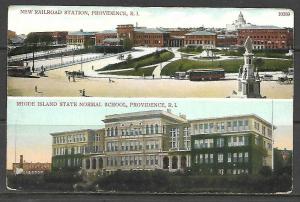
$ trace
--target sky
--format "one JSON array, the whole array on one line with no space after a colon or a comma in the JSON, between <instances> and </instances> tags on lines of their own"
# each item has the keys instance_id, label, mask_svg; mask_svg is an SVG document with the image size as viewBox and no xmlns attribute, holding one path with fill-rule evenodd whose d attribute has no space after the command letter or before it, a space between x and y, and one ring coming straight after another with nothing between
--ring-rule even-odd
<instances>
[{"instance_id":1,"label":"sky","mask_svg":"<svg viewBox=\"0 0 300 202\"><path fill-rule=\"evenodd\" d=\"M170 98L94 98L90 97L82 98L48 98L12 97L8 97L8 125L7 134L8 144L7 149L8 153L7 166L9 169L17 156L16 160L18 163L20 154L24 154L24 160L28 162L51 162L51 137L50 133L72 130L89 129L96 129L104 127L104 123L102 121L106 115L131 112L154 110L162 110L166 111L168 107L151 108L147 107L130 107L130 103L165 103L165 105L176 103L176 107L169 108L175 115L185 114L188 119L193 119L248 114L256 114L272 124L272 105L273 107L273 123L277 128L274 132L274 147L292 149L293 147L293 100L251 99L222 99ZM17 102L30 102L47 104L50 102L60 103L61 102L101 102L103 106L106 103L125 103L128 107L63 107L55 106L51 107L39 106L17 106Z\"/></svg>"},{"instance_id":2,"label":"sky","mask_svg":"<svg viewBox=\"0 0 300 202\"><path fill-rule=\"evenodd\" d=\"M115 29L118 24L132 24L140 26L153 27L199 27L201 26L222 28L236 20L240 11L243 13L246 22L258 25L273 25L283 27L294 27L294 15L293 11L288 9L250 8L243 9L239 8L204 8L174 7L170 8L154 7L113 7L65 6L10 6L8 16L8 29L14 31L18 34L26 34L35 31L74 31L82 29L88 31L99 31L109 29ZM131 11L140 14L137 16L122 16L112 15L108 16L100 15L91 15L97 11L125 11L129 14ZM48 10L55 11L61 11L63 14L35 14L35 10L42 11ZM87 11L90 15L76 15L64 14L65 11ZM25 14L20 10L34 10L34 14ZM290 16L280 16L278 12L288 12Z\"/></svg>"}]
</instances>

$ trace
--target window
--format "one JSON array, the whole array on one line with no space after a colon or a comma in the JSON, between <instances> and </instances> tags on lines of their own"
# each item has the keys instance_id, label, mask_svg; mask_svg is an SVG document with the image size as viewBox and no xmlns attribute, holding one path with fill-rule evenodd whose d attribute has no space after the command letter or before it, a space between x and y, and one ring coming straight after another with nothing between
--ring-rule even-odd
<instances>
[{"instance_id":1,"label":"window","mask_svg":"<svg viewBox=\"0 0 300 202\"><path fill-rule=\"evenodd\" d=\"M155 124L155 134L158 134L159 133L159 129L158 124Z\"/></svg>"},{"instance_id":2,"label":"window","mask_svg":"<svg viewBox=\"0 0 300 202\"><path fill-rule=\"evenodd\" d=\"M245 152L244 155L244 162L247 163L248 163L249 159L248 152Z\"/></svg>"},{"instance_id":3,"label":"window","mask_svg":"<svg viewBox=\"0 0 300 202\"><path fill-rule=\"evenodd\" d=\"M217 147L219 148L224 147L224 138L218 138L217 141Z\"/></svg>"},{"instance_id":4,"label":"window","mask_svg":"<svg viewBox=\"0 0 300 202\"><path fill-rule=\"evenodd\" d=\"M239 120L238 123L238 130L241 131L244 129L243 125L243 121L241 120Z\"/></svg>"},{"instance_id":5,"label":"window","mask_svg":"<svg viewBox=\"0 0 300 202\"><path fill-rule=\"evenodd\" d=\"M233 131L236 131L237 129L237 121L233 121Z\"/></svg>"},{"instance_id":6,"label":"window","mask_svg":"<svg viewBox=\"0 0 300 202\"><path fill-rule=\"evenodd\" d=\"M266 127L264 126L262 126L262 134L265 135L266 133Z\"/></svg>"},{"instance_id":7,"label":"window","mask_svg":"<svg viewBox=\"0 0 300 202\"><path fill-rule=\"evenodd\" d=\"M214 157L213 156L215 155L211 154L210 155L210 163L213 163L214 161Z\"/></svg>"},{"instance_id":8,"label":"window","mask_svg":"<svg viewBox=\"0 0 300 202\"><path fill-rule=\"evenodd\" d=\"M221 132L225 132L225 123L223 122L221 122Z\"/></svg>"},{"instance_id":9,"label":"window","mask_svg":"<svg viewBox=\"0 0 300 202\"><path fill-rule=\"evenodd\" d=\"M208 160L208 154L203 155L205 156L205 163L208 163L209 158Z\"/></svg>"},{"instance_id":10,"label":"window","mask_svg":"<svg viewBox=\"0 0 300 202\"><path fill-rule=\"evenodd\" d=\"M212 133L213 133L214 123L209 123L209 132Z\"/></svg>"},{"instance_id":11,"label":"window","mask_svg":"<svg viewBox=\"0 0 300 202\"><path fill-rule=\"evenodd\" d=\"M179 135L179 128L172 128L170 132L170 144L172 149L180 148L179 147L179 143L178 139Z\"/></svg>"},{"instance_id":12,"label":"window","mask_svg":"<svg viewBox=\"0 0 300 202\"><path fill-rule=\"evenodd\" d=\"M234 163L237 162L237 153L233 153L233 161Z\"/></svg>"},{"instance_id":13,"label":"window","mask_svg":"<svg viewBox=\"0 0 300 202\"><path fill-rule=\"evenodd\" d=\"M272 130L268 128L267 132L268 130L268 137L272 137Z\"/></svg>"},{"instance_id":14,"label":"window","mask_svg":"<svg viewBox=\"0 0 300 202\"><path fill-rule=\"evenodd\" d=\"M228 153L227 155L228 159L227 162L229 163L233 162L232 161L231 157L232 159L231 153Z\"/></svg>"},{"instance_id":15,"label":"window","mask_svg":"<svg viewBox=\"0 0 300 202\"><path fill-rule=\"evenodd\" d=\"M204 133L208 133L208 123L205 123L204 126Z\"/></svg>"},{"instance_id":16,"label":"window","mask_svg":"<svg viewBox=\"0 0 300 202\"><path fill-rule=\"evenodd\" d=\"M232 130L232 126L231 122L227 122L227 131L231 131Z\"/></svg>"},{"instance_id":17,"label":"window","mask_svg":"<svg viewBox=\"0 0 300 202\"><path fill-rule=\"evenodd\" d=\"M185 149L189 149L190 147L190 138L189 129L190 128L186 127L184 129L184 147Z\"/></svg>"},{"instance_id":18,"label":"window","mask_svg":"<svg viewBox=\"0 0 300 202\"><path fill-rule=\"evenodd\" d=\"M239 161L240 163L243 162L243 153L239 153L238 163Z\"/></svg>"},{"instance_id":19,"label":"window","mask_svg":"<svg viewBox=\"0 0 300 202\"><path fill-rule=\"evenodd\" d=\"M202 164L203 162L203 154L199 154L199 163Z\"/></svg>"},{"instance_id":20,"label":"window","mask_svg":"<svg viewBox=\"0 0 300 202\"><path fill-rule=\"evenodd\" d=\"M218 163L223 163L223 155L224 154L220 153L218 155Z\"/></svg>"}]
</instances>

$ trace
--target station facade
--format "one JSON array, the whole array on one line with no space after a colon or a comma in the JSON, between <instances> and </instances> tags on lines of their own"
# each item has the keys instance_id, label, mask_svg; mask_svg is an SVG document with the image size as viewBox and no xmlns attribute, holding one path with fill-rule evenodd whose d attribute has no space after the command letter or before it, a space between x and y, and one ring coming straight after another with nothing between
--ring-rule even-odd
<instances>
[{"instance_id":1,"label":"station facade","mask_svg":"<svg viewBox=\"0 0 300 202\"><path fill-rule=\"evenodd\" d=\"M202 173L208 172L212 174L228 174L257 173L262 166L272 166L272 130L275 128L270 123L255 115L246 115L231 117L213 118L194 120L187 120L184 115L174 115L169 111L154 110L147 111L110 115L106 116L104 120L105 126L97 130L89 130L70 131L51 134L53 139L52 148L52 169L75 168L84 170L90 174L100 173L98 174L110 173L119 170L151 170L160 169L172 172L192 169Z\"/></svg>"}]
</instances>

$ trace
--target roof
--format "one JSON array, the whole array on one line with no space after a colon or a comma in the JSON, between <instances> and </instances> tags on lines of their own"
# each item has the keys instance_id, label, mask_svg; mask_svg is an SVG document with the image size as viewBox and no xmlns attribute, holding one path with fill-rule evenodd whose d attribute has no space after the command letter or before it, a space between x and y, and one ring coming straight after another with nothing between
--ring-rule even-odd
<instances>
[{"instance_id":1,"label":"roof","mask_svg":"<svg viewBox=\"0 0 300 202\"><path fill-rule=\"evenodd\" d=\"M168 33L163 30L158 28L152 28L140 27L136 27L138 28L134 28L134 31L138 32L149 33L162 33L160 34L164 33Z\"/></svg>"},{"instance_id":2,"label":"roof","mask_svg":"<svg viewBox=\"0 0 300 202\"><path fill-rule=\"evenodd\" d=\"M83 129L81 130L76 130L68 131L60 132L50 133L51 136L65 135L67 133L72 133L87 132L95 131L97 130L87 129Z\"/></svg>"},{"instance_id":3,"label":"roof","mask_svg":"<svg viewBox=\"0 0 300 202\"><path fill-rule=\"evenodd\" d=\"M254 118L258 119L266 124L270 125L271 127L272 125L273 124L269 122L259 116L255 114L243 114L241 115L234 115L230 116L214 117L210 117L206 118L196 119L189 120L189 122L204 121L212 120L217 119L231 119L243 117L256 117ZM275 125L274 127L273 125L274 129L276 129Z\"/></svg>"},{"instance_id":4,"label":"roof","mask_svg":"<svg viewBox=\"0 0 300 202\"><path fill-rule=\"evenodd\" d=\"M196 32L191 32L184 35L217 35L215 33L204 31L194 31Z\"/></svg>"},{"instance_id":5,"label":"roof","mask_svg":"<svg viewBox=\"0 0 300 202\"><path fill-rule=\"evenodd\" d=\"M97 34L108 34L113 33L113 34L118 32L115 30L104 30L100 32L97 32Z\"/></svg>"},{"instance_id":6,"label":"roof","mask_svg":"<svg viewBox=\"0 0 300 202\"><path fill-rule=\"evenodd\" d=\"M248 26L244 26L240 28L237 29L284 29L284 28L276 26L270 25L250 25Z\"/></svg>"},{"instance_id":7,"label":"roof","mask_svg":"<svg viewBox=\"0 0 300 202\"><path fill-rule=\"evenodd\" d=\"M68 35L81 35L82 37L82 35L86 36L90 36L95 34L96 33L98 32L91 32L77 31L71 31L73 32L68 32Z\"/></svg>"},{"instance_id":8,"label":"roof","mask_svg":"<svg viewBox=\"0 0 300 202\"><path fill-rule=\"evenodd\" d=\"M148 111L144 111L127 113L109 115L105 116L105 120L101 120L105 123L113 122L123 120L128 120L145 119L149 118L162 117L166 118L179 122L187 122L187 120L179 116L172 114L172 113L161 110L152 110Z\"/></svg>"}]
</instances>

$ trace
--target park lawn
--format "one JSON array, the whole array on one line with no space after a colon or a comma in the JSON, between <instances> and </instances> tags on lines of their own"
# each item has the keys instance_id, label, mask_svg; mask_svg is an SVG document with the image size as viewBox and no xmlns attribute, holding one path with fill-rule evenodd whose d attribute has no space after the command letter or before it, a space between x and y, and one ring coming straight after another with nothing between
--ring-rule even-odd
<instances>
[{"instance_id":1,"label":"park lawn","mask_svg":"<svg viewBox=\"0 0 300 202\"><path fill-rule=\"evenodd\" d=\"M100 71L122 69L135 68L135 69L140 67L152 65L167 61L171 59L175 56L174 53L173 53L169 51L161 51L158 56L157 53L153 53L137 58L132 59L129 61L124 61L119 63L107 65Z\"/></svg>"},{"instance_id":2,"label":"park lawn","mask_svg":"<svg viewBox=\"0 0 300 202\"><path fill-rule=\"evenodd\" d=\"M136 70L132 69L134 70L127 70L115 72L102 72L98 74L103 74L118 75L135 76L151 76L153 72L156 67L156 66L157 65L146 68L139 68Z\"/></svg>"},{"instance_id":3,"label":"park lawn","mask_svg":"<svg viewBox=\"0 0 300 202\"><path fill-rule=\"evenodd\" d=\"M239 71L239 67L244 63L243 59L235 59L219 61L197 61L186 59L180 59L170 63L163 68L161 72L162 75L173 75L175 72L180 71L187 71L191 69L207 69L222 68L224 69L226 73L236 73ZM287 71L288 69L289 68L293 66L293 61L291 60L269 59L263 59L264 63L262 67L258 67L259 71Z\"/></svg>"}]
</instances>

